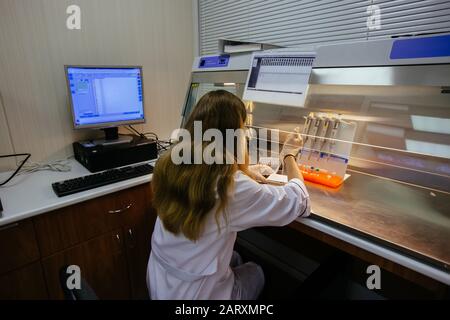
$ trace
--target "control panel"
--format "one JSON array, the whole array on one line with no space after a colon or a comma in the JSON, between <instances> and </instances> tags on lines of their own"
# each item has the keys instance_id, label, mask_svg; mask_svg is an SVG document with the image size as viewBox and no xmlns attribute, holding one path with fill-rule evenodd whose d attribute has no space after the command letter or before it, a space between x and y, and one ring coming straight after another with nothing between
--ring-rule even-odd
<instances>
[{"instance_id":1,"label":"control panel","mask_svg":"<svg viewBox=\"0 0 450 320\"><path fill-rule=\"evenodd\" d=\"M220 55L216 56L211 56L201 57L199 63L199 68L210 68L227 67L229 63L230 57L229 55Z\"/></svg>"}]
</instances>

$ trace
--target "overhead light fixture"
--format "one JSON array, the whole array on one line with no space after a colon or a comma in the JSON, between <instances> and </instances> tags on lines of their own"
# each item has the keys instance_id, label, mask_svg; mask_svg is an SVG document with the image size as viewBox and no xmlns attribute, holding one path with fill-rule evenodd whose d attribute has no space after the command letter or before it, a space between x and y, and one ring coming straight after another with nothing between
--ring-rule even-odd
<instances>
[{"instance_id":1,"label":"overhead light fixture","mask_svg":"<svg viewBox=\"0 0 450 320\"><path fill-rule=\"evenodd\" d=\"M446 134L450 134L450 119L446 118L431 117L427 116L411 115L411 119L414 130L418 131L422 131L436 133Z\"/></svg>"},{"instance_id":2,"label":"overhead light fixture","mask_svg":"<svg viewBox=\"0 0 450 320\"><path fill-rule=\"evenodd\" d=\"M228 82L224 82L226 83L214 83L214 86L217 87L229 87L236 86L236 83Z\"/></svg>"},{"instance_id":3,"label":"overhead light fixture","mask_svg":"<svg viewBox=\"0 0 450 320\"><path fill-rule=\"evenodd\" d=\"M450 158L450 146L448 145L441 144L423 141L414 140L410 139L405 140L407 150L410 151L419 153L424 154L432 155L446 158Z\"/></svg>"}]
</instances>

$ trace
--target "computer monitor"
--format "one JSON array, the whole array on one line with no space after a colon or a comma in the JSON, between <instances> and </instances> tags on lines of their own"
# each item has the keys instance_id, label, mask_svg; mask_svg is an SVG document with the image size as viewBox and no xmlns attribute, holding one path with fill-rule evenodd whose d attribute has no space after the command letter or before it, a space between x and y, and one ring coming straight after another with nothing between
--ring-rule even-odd
<instances>
[{"instance_id":1,"label":"computer monitor","mask_svg":"<svg viewBox=\"0 0 450 320\"><path fill-rule=\"evenodd\" d=\"M65 66L66 76L74 126L76 129L87 128L95 128L105 130L105 139L95 141L102 144L128 142L130 138L119 138L118 133L118 126L141 123L145 122L142 67L138 66Z\"/></svg>"}]
</instances>

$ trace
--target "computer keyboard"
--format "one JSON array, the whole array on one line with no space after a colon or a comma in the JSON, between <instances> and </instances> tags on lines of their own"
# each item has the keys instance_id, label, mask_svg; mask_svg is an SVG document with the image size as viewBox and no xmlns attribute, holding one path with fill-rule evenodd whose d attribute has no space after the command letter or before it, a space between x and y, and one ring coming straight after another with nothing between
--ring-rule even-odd
<instances>
[{"instance_id":1,"label":"computer keyboard","mask_svg":"<svg viewBox=\"0 0 450 320\"><path fill-rule=\"evenodd\" d=\"M153 165L147 164L132 165L124 167L107 170L102 172L76 178L53 183L52 185L53 189L58 197L66 196L72 194L106 185L136 177L153 173Z\"/></svg>"}]
</instances>

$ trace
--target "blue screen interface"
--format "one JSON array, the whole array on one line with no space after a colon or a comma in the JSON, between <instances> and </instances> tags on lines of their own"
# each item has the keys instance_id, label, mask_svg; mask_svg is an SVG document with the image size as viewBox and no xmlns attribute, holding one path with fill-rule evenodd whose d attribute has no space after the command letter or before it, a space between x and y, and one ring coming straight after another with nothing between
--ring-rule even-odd
<instances>
[{"instance_id":1,"label":"blue screen interface","mask_svg":"<svg viewBox=\"0 0 450 320\"><path fill-rule=\"evenodd\" d=\"M75 126L96 125L100 126L105 123L123 122L129 121L144 120L143 102L142 77L140 68L95 68L67 67L67 77L72 104Z\"/></svg>"},{"instance_id":2,"label":"blue screen interface","mask_svg":"<svg viewBox=\"0 0 450 320\"><path fill-rule=\"evenodd\" d=\"M423 38L411 39L406 39L396 40L393 44L391 51L390 58L393 59L404 59L427 58L446 57L450 56L450 35L442 35L440 36L436 36Z\"/></svg>"}]
</instances>

